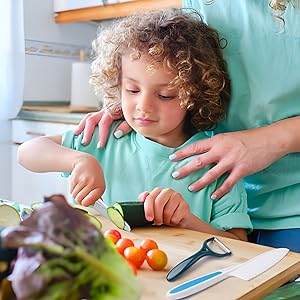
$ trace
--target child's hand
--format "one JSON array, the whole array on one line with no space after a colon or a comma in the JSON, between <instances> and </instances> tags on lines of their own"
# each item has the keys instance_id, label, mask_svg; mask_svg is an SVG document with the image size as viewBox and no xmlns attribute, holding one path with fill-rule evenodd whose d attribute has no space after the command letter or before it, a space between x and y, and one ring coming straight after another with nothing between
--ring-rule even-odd
<instances>
[{"instance_id":1,"label":"child's hand","mask_svg":"<svg viewBox=\"0 0 300 300\"><path fill-rule=\"evenodd\" d=\"M105 190L105 182L102 170L97 160L93 156L89 155L85 155L81 157L73 163L73 169L70 178L70 192L77 203L86 206L92 205L101 197Z\"/></svg>"},{"instance_id":2,"label":"child's hand","mask_svg":"<svg viewBox=\"0 0 300 300\"><path fill-rule=\"evenodd\" d=\"M189 206L182 197L181 194L169 188L166 189L156 188L151 192L145 192L140 195L139 199L144 202L144 207L146 219L149 221L153 221L157 225L165 224L166 225L178 226L182 220L192 213L190 213Z\"/></svg>"}]
</instances>

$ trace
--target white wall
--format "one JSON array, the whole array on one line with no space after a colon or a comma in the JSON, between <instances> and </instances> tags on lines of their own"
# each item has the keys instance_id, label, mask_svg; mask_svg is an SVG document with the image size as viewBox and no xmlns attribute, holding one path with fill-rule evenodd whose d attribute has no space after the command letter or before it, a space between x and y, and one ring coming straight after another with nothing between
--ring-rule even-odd
<instances>
[{"instance_id":1,"label":"white wall","mask_svg":"<svg viewBox=\"0 0 300 300\"><path fill-rule=\"evenodd\" d=\"M79 53L80 49L84 49L89 56L92 41L95 37L98 24L89 22L62 24L56 24L54 21L53 4L53 0L24 0L24 18L25 40L26 53L25 62L25 74L24 101L36 101L40 102L51 101L70 101L71 66L72 62L79 60Z\"/></svg>"},{"instance_id":2,"label":"white wall","mask_svg":"<svg viewBox=\"0 0 300 300\"><path fill-rule=\"evenodd\" d=\"M23 99L26 101L66 101L70 100L70 86L71 64L79 58L79 50L83 48L89 51L93 39L95 38L97 25L96 23L75 23L58 25L54 23L53 5L52 0L24 0L24 23L26 52L25 63L25 78L24 95ZM2 120L0 123L0 198L11 199L11 173L12 155L11 122L8 120Z\"/></svg>"}]
</instances>

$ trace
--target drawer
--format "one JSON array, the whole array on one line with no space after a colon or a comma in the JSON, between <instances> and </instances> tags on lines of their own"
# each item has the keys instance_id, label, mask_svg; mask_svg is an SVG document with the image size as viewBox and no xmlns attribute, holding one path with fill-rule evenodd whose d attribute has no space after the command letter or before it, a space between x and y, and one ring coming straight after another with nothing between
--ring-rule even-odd
<instances>
[{"instance_id":1,"label":"drawer","mask_svg":"<svg viewBox=\"0 0 300 300\"><path fill-rule=\"evenodd\" d=\"M76 125L72 124L57 123L43 122L34 121L20 120L12 120L12 142L18 144L22 143L33 138L46 135L55 135L60 134L67 130L72 130L76 128Z\"/></svg>"}]
</instances>

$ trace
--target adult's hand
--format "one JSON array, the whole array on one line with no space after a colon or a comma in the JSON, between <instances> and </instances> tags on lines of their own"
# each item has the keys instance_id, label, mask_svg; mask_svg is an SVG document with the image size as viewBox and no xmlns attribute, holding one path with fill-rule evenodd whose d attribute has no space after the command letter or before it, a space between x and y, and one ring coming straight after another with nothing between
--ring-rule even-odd
<instances>
[{"instance_id":1,"label":"adult's hand","mask_svg":"<svg viewBox=\"0 0 300 300\"><path fill-rule=\"evenodd\" d=\"M265 168L281 157L286 154L280 146L282 142L280 135L276 136L270 125L266 127L229 133L218 134L209 139L200 141L190 145L174 153L174 157L170 156L173 161L178 161L193 155L200 154L190 162L173 173L172 176L177 179L184 177L196 170L210 164L215 164L204 176L189 186L189 191L198 191L219 178L223 173L228 173L228 176L221 186L211 195L212 200L220 198L230 190L241 178L257 172Z\"/></svg>"},{"instance_id":2,"label":"adult's hand","mask_svg":"<svg viewBox=\"0 0 300 300\"><path fill-rule=\"evenodd\" d=\"M77 135L84 131L82 143L87 145L91 140L92 136L96 126L98 125L99 129L99 141L97 147L102 148L105 146L110 129L111 126L114 120L121 118L117 116L113 118L112 116L103 110L99 110L101 111L86 114L80 122L77 127L74 131L74 134ZM115 138L119 138L125 135L132 130L130 126L124 121L115 129L114 134Z\"/></svg>"}]
</instances>

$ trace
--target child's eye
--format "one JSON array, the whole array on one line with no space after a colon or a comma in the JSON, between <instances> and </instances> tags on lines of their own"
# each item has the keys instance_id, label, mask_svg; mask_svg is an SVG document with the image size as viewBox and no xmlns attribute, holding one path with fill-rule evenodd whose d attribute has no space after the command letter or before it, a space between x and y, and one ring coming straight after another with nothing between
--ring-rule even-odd
<instances>
[{"instance_id":1,"label":"child's eye","mask_svg":"<svg viewBox=\"0 0 300 300\"><path fill-rule=\"evenodd\" d=\"M171 96L159 95L159 98L162 100L171 100L175 98L175 96Z\"/></svg>"},{"instance_id":2,"label":"child's eye","mask_svg":"<svg viewBox=\"0 0 300 300\"><path fill-rule=\"evenodd\" d=\"M126 89L126 91L130 94L137 94L139 91L138 90L130 89Z\"/></svg>"}]
</instances>

